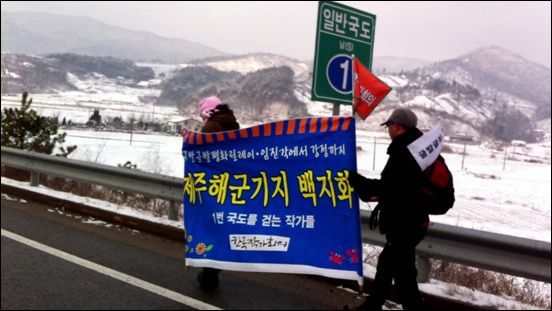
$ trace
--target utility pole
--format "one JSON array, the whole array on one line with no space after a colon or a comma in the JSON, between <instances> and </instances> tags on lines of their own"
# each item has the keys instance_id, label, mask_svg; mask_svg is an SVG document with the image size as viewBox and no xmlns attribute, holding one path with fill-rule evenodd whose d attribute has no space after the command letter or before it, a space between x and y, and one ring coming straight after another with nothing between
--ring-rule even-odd
<instances>
[{"instance_id":1,"label":"utility pole","mask_svg":"<svg viewBox=\"0 0 552 311\"><path fill-rule=\"evenodd\" d=\"M465 134L464 144L463 153L462 161L461 170L464 170L464 160L466 155L466 151L467 137L467 131Z\"/></svg>"},{"instance_id":2,"label":"utility pole","mask_svg":"<svg viewBox=\"0 0 552 311\"><path fill-rule=\"evenodd\" d=\"M340 105L334 103L333 106L332 115L335 116L339 116L340 112Z\"/></svg>"},{"instance_id":3,"label":"utility pole","mask_svg":"<svg viewBox=\"0 0 552 311\"><path fill-rule=\"evenodd\" d=\"M133 128L134 119L134 115L133 113L130 121L131 125L130 145L132 145Z\"/></svg>"},{"instance_id":4,"label":"utility pole","mask_svg":"<svg viewBox=\"0 0 552 311\"><path fill-rule=\"evenodd\" d=\"M504 151L504 157L503 166L503 170L505 170L505 166L507 157L507 146L505 146Z\"/></svg>"}]
</instances>

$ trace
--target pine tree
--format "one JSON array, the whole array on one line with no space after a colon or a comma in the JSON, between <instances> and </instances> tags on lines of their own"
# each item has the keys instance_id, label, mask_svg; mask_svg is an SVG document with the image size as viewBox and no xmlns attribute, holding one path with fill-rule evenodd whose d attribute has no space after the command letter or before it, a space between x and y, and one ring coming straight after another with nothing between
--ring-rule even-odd
<instances>
[{"instance_id":1,"label":"pine tree","mask_svg":"<svg viewBox=\"0 0 552 311\"><path fill-rule=\"evenodd\" d=\"M102 118L99 112L99 109L95 109L93 114L92 115L89 119L89 121L94 121L93 125L97 126L101 125L102 121Z\"/></svg>"},{"instance_id":2,"label":"pine tree","mask_svg":"<svg viewBox=\"0 0 552 311\"><path fill-rule=\"evenodd\" d=\"M57 144L60 151L54 155L66 157L75 150L78 146L67 146L66 148L60 145L65 143L66 133L57 133L58 127L57 123L45 117L39 116L36 111L30 108L33 99L27 101L28 93L22 93L21 108L4 108L1 114L1 146L47 154L52 154Z\"/></svg>"}]
</instances>

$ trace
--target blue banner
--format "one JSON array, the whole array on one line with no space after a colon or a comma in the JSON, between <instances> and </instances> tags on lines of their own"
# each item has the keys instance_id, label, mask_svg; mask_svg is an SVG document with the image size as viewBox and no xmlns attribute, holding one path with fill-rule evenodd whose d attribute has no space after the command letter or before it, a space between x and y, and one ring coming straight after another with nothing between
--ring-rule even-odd
<instances>
[{"instance_id":1,"label":"blue banner","mask_svg":"<svg viewBox=\"0 0 552 311\"><path fill-rule=\"evenodd\" d=\"M207 134L184 130L182 151L185 162L184 181L184 223L187 243L186 262L188 266L209 267L227 270L312 274L335 278L355 280L362 284L362 256L359 209L358 199L348 182L349 171L356 170L356 143L354 117L325 117L296 119L276 122L233 131Z\"/></svg>"}]
</instances>

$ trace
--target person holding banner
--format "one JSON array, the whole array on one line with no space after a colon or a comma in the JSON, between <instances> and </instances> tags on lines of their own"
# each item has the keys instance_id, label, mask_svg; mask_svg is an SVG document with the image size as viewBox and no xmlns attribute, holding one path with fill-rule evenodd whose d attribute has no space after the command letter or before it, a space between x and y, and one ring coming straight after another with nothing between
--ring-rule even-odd
<instances>
[{"instance_id":1,"label":"person holding banner","mask_svg":"<svg viewBox=\"0 0 552 311\"><path fill-rule=\"evenodd\" d=\"M381 310L391 289L394 280L404 310L418 310L423 309L423 299L420 293L416 279L417 275L415 252L415 248L425 237L429 223L429 216L423 207L424 203L421 197L421 184L423 180L423 173L407 146L424 134L417 127L417 116L408 108L398 108L392 112L391 116L381 125L387 127L389 135L392 141L387 150L389 157L379 179L369 179L355 172L350 172L349 181L362 201L377 201L378 203L370 218L370 229L374 230L378 224L378 213L380 232L386 236L386 243L379 256L375 278L369 295L363 304L357 307L345 306L345 309L362 310Z\"/></svg>"},{"instance_id":2,"label":"person holding banner","mask_svg":"<svg viewBox=\"0 0 552 311\"><path fill-rule=\"evenodd\" d=\"M240 126L236 119L234 114L227 104L223 104L221 100L218 97L212 96L202 100L199 105L200 114L204 122L204 124L201 129L201 133L214 133L239 129ZM221 270L213 268L204 267L202 272L198 274L197 278L202 288L211 289L217 287L219 283L219 278L218 276Z\"/></svg>"},{"instance_id":3,"label":"person holding banner","mask_svg":"<svg viewBox=\"0 0 552 311\"><path fill-rule=\"evenodd\" d=\"M235 130L240 128L239 123L237 122L233 112L226 103L224 105L218 97L212 96L201 101L199 107L201 116L204 122L201 132L206 133L211 133Z\"/></svg>"}]
</instances>

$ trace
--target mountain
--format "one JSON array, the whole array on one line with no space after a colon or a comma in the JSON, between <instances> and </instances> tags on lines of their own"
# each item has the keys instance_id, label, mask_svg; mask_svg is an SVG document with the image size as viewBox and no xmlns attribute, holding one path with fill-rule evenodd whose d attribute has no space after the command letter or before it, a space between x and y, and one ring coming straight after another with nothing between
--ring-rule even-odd
<instances>
[{"instance_id":1,"label":"mountain","mask_svg":"<svg viewBox=\"0 0 552 311\"><path fill-rule=\"evenodd\" d=\"M170 71L165 66L162 73L156 72L155 84L140 80L152 76L152 71L146 63L139 66L146 71L136 69L132 65L115 59L67 56L60 56L44 58L2 52L2 93L34 88L31 93L62 93L66 90L80 88L72 77L77 76L80 81L93 76L95 85L102 83L119 85L130 88L149 86L161 90L157 97L141 98L150 104L177 107L183 115L197 116L197 102L203 97L214 94L218 95L235 108L241 121L251 124L312 115L325 116L332 114L333 103L311 102L312 65L283 56L263 53L212 57L191 61L185 65L173 66L174 70ZM381 131L379 124L385 120L393 109L399 106L409 106L419 115L419 128L429 128L441 121L445 135L468 135L482 138L487 137L504 141L515 139L532 140L534 129L549 129L551 100L550 69L526 60L506 50L496 47L486 47L466 54L458 58L430 64L413 70L396 73L375 73L378 77L394 89L374 110L367 120L357 122L357 127L366 130ZM352 115L351 106L340 105L341 115ZM108 71L112 68L119 68L117 73Z\"/></svg>"},{"instance_id":2,"label":"mountain","mask_svg":"<svg viewBox=\"0 0 552 311\"><path fill-rule=\"evenodd\" d=\"M209 66L221 71L235 71L244 74L267 68L285 66L290 67L296 77L307 76L312 72L312 65L284 56L267 53L251 53L244 55L237 55L213 57L195 60L189 63L198 66Z\"/></svg>"},{"instance_id":3,"label":"mountain","mask_svg":"<svg viewBox=\"0 0 552 311\"><path fill-rule=\"evenodd\" d=\"M402 58L390 56L383 56L381 57L374 57L372 65L372 71L379 74L392 73L399 73L403 71L408 71L427 66L432 62L419 59L411 58Z\"/></svg>"},{"instance_id":4,"label":"mountain","mask_svg":"<svg viewBox=\"0 0 552 311\"><path fill-rule=\"evenodd\" d=\"M201 44L181 39L168 39L146 32L130 31L123 28L106 25L91 18L82 16L67 16L42 13L22 12L7 12L1 11L1 52L8 52L42 56L55 53L72 53L93 56L107 56L139 62L183 63L196 58L227 55L227 54Z\"/></svg>"},{"instance_id":5,"label":"mountain","mask_svg":"<svg viewBox=\"0 0 552 311\"><path fill-rule=\"evenodd\" d=\"M289 66L269 67L242 74L233 70L226 72L221 71L209 66L190 66L180 70L162 85L162 92L156 105L176 104L180 112L186 115L197 115L197 104L201 99L215 94L224 102L229 104L235 111L242 122L253 123L265 123L280 120L308 116L307 103L297 97L296 90L304 85L304 80L299 82L295 79L296 75Z\"/></svg>"},{"instance_id":6,"label":"mountain","mask_svg":"<svg viewBox=\"0 0 552 311\"><path fill-rule=\"evenodd\" d=\"M2 94L27 92L32 93L55 93L78 89L74 84L74 77L85 80L95 76L103 76L117 81L121 83L135 83L145 80L152 80L155 76L154 69L147 67L140 67L131 61L118 59L111 57L95 57L73 54L53 54L46 58L21 54L2 53L1 63L2 67L1 77Z\"/></svg>"},{"instance_id":7,"label":"mountain","mask_svg":"<svg viewBox=\"0 0 552 311\"><path fill-rule=\"evenodd\" d=\"M551 94L550 85L550 69L526 60L506 50L493 46L479 49L455 59L435 63L409 71L403 71L399 73L382 73L376 75L394 89L375 110L367 121L358 123L357 126L369 130L379 130L379 125L389 115L390 111L398 106L409 106L418 114L421 128L428 128L441 121L447 134L467 134L471 136L489 136L508 141L513 137L530 140L538 122L550 119ZM312 65L277 55L250 54L240 56L224 57L208 60L200 60L195 63L196 70L206 73L201 67L216 69L222 73L211 72L217 79L204 79L194 86L192 77L200 74L183 69L180 74L187 78L181 78L179 83L167 83L159 101L166 103L176 103L184 111L191 111L196 108L194 103L204 95L206 90L227 96L232 99L243 98L235 102L241 105L246 102L248 106L258 104L246 97L241 97L253 84L246 88L238 83L229 82L240 78L221 74L224 72L234 72L249 75L256 71L275 66L285 66L295 68L295 72L293 87L296 97L309 106L317 105L323 107L322 114L332 114L332 105L325 103L313 103L309 100L312 80ZM275 87L267 83L265 93L273 93ZM344 114L351 115L350 106L341 106ZM260 85L269 77L258 75ZM304 70L305 65L309 68L308 76ZM235 85L233 91L229 91L231 85ZM169 97L167 90L173 91ZM251 116L260 118L261 114ZM266 122L267 116L262 115Z\"/></svg>"},{"instance_id":8,"label":"mountain","mask_svg":"<svg viewBox=\"0 0 552 311\"><path fill-rule=\"evenodd\" d=\"M529 61L500 47L491 46L476 50L455 59L434 63L422 68L406 72L398 80L396 76L381 76L396 88L390 100L422 110L422 115L431 123L437 122L439 118L447 120L449 125L456 124L457 129L463 123L465 128L462 132L493 137L504 140L508 137L515 136L524 137L519 139L531 140L532 132L538 122L551 118L551 69Z\"/></svg>"},{"instance_id":9,"label":"mountain","mask_svg":"<svg viewBox=\"0 0 552 311\"><path fill-rule=\"evenodd\" d=\"M528 61L520 56L496 46L482 48L454 59L437 63L430 67L432 71L447 72L447 79L477 87L481 91L491 90L498 91L500 96L509 95L535 105L537 109L536 114L537 120L546 117L550 118L551 96L551 72L550 68ZM466 71L470 76L461 73ZM524 109L521 102L519 108Z\"/></svg>"}]
</instances>

